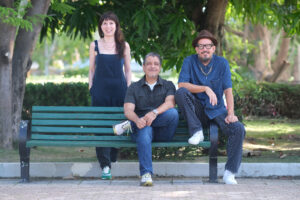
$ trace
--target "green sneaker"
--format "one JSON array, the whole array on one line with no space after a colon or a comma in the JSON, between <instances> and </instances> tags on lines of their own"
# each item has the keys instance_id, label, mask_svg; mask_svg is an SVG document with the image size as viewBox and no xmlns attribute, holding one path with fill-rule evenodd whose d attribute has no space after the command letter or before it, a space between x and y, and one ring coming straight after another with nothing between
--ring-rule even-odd
<instances>
[{"instance_id":1,"label":"green sneaker","mask_svg":"<svg viewBox=\"0 0 300 200\"><path fill-rule=\"evenodd\" d=\"M112 177L110 169L108 166L105 166L102 170L102 174L101 179L104 180L108 180L112 179Z\"/></svg>"}]
</instances>

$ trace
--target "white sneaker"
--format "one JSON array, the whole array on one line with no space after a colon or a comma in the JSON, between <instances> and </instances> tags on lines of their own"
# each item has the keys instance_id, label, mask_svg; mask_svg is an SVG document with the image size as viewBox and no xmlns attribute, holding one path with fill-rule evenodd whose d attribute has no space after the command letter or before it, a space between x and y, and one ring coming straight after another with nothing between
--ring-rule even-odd
<instances>
[{"instance_id":1,"label":"white sneaker","mask_svg":"<svg viewBox=\"0 0 300 200\"><path fill-rule=\"evenodd\" d=\"M143 186L152 186L153 184L152 178L150 173L147 173L143 175L142 176L140 185Z\"/></svg>"},{"instance_id":2,"label":"white sneaker","mask_svg":"<svg viewBox=\"0 0 300 200\"><path fill-rule=\"evenodd\" d=\"M123 122L115 125L113 125L113 130L115 135L122 135L125 131L129 131L132 132L131 125L130 121L128 120L127 120Z\"/></svg>"},{"instance_id":3,"label":"white sneaker","mask_svg":"<svg viewBox=\"0 0 300 200\"><path fill-rule=\"evenodd\" d=\"M237 182L235 178L235 174L234 174L228 170L225 170L223 177L223 180L225 184L237 184Z\"/></svg>"},{"instance_id":4,"label":"white sneaker","mask_svg":"<svg viewBox=\"0 0 300 200\"><path fill-rule=\"evenodd\" d=\"M193 136L189 138L188 143L193 145L197 145L204 140L203 131L201 130L199 131L196 132L196 134L195 132Z\"/></svg>"}]
</instances>

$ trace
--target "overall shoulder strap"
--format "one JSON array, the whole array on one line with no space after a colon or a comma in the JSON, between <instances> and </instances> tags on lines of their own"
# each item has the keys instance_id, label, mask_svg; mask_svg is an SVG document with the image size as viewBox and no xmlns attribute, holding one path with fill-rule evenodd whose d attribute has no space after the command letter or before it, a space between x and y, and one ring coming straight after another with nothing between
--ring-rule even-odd
<instances>
[{"instance_id":1,"label":"overall shoulder strap","mask_svg":"<svg viewBox=\"0 0 300 200\"><path fill-rule=\"evenodd\" d=\"M98 45L98 41L96 40L94 41L95 45L95 51L99 54L100 54Z\"/></svg>"}]
</instances>

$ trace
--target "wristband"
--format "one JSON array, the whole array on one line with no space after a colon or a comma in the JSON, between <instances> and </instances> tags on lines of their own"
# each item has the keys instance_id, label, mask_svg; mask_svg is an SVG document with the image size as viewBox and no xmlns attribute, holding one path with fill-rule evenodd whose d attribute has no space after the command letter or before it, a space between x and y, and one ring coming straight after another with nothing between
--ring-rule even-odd
<instances>
[{"instance_id":1,"label":"wristband","mask_svg":"<svg viewBox=\"0 0 300 200\"><path fill-rule=\"evenodd\" d=\"M158 113L157 109L153 109L152 111L157 117Z\"/></svg>"}]
</instances>

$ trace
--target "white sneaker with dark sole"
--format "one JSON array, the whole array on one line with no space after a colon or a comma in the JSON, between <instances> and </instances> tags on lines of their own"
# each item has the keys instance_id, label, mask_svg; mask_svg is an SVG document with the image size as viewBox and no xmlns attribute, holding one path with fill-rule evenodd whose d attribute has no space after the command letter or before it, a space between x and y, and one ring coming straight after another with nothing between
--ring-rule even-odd
<instances>
[{"instance_id":1,"label":"white sneaker with dark sole","mask_svg":"<svg viewBox=\"0 0 300 200\"><path fill-rule=\"evenodd\" d=\"M147 173L143 175L142 176L140 184L142 186L153 186L153 183L152 178L150 173Z\"/></svg>"},{"instance_id":2,"label":"white sneaker with dark sole","mask_svg":"<svg viewBox=\"0 0 300 200\"><path fill-rule=\"evenodd\" d=\"M123 122L115 125L113 125L113 131L115 135L121 135L125 132L128 131L132 132L131 125L130 121L128 120L127 120Z\"/></svg>"}]
</instances>

